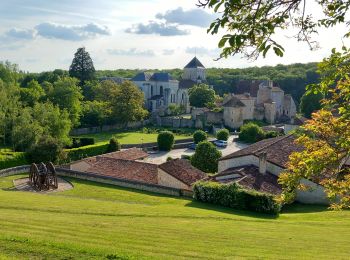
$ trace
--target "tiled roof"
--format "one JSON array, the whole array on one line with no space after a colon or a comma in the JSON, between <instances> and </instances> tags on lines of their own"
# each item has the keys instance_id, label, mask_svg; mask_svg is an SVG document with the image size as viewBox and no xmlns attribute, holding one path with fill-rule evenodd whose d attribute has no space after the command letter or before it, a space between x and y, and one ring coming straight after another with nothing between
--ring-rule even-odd
<instances>
[{"instance_id":1,"label":"tiled roof","mask_svg":"<svg viewBox=\"0 0 350 260\"><path fill-rule=\"evenodd\" d=\"M190 185L197 181L202 179L206 177L205 173L192 166L188 160L178 159L174 159L160 165L159 164L159 168L180 181L186 184L186 185Z\"/></svg>"},{"instance_id":2,"label":"tiled roof","mask_svg":"<svg viewBox=\"0 0 350 260\"><path fill-rule=\"evenodd\" d=\"M148 154L142 150L138 148L130 148L130 149L119 151L101 155L97 157L105 157L117 159L130 160L140 160L145 158L148 157Z\"/></svg>"},{"instance_id":3,"label":"tiled roof","mask_svg":"<svg viewBox=\"0 0 350 260\"><path fill-rule=\"evenodd\" d=\"M269 85L268 82L268 80L240 80L238 82L234 92L235 94L239 94L250 93L251 96L253 97L257 97L258 89L259 91L259 86L260 84ZM273 83L274 87L277 87L277 85L274 81Z\"/></svg>"},{"instance_id":4,"label":"tiled roof","mask_svg":"<svg viewBox=\"0 0 350 260\"><path fill-rule=\"evenodd\" d=\"M179 84L179 88L186 89L188 89L192 87L197 84L195 81L187 79L184 79L180 80Z\"/></svg>"},{"instance_id":5,"label":"tiled roof","mask_svg":"<svg viewBox=\"0 0 350 260\"><path fill-rule=\"evenodd\" d=\"M196 58L198 57L194 57L185 67L186 68L205 68L203 64Z\"/></svg>"},{"instance_id":6,"label":"tiled roof","mask_svg":"<svg viewBox=\"0 0 350 260\"><path fill-rule=\"evenodd\" d=\"M110 158L106 157L99 157L96 163L86 170L86 172L117 178L129 180L142 182L150 184L158 184L158 176L157 165L142 162L127 160Z\"/></svg>"},{"instance_id":7,"label":"tiled roof","mask_svg":"<svg viewBox=\"0 0 350 260\"><path fill-rule=\"evenodd\" d=\"M233 96L233 97L222 105L225 107L243 107L245 106L244 103L241 102L237 97Z\"/></svg>"},{"instance_id":8,"label":"tiled roof","mask_svg":"<svg viewBox=\"0 0 350 260\"><path fill-rule=\"evenodd\" d=\"M259 168L252 165L247 165L249 166L231 168L224 171L212 177L213 180L223 183L236 182L245 188L255 190L261 192L273 194L277 195L281 193L281 187L278 183L278 177L268 172L264 174L259 173Z\"/></svg>"},{"instance_id":9,"label":"tiled roof","mask_svg":"<svg viewBox=\"0 0 350 260\"><path fill-rule=\"evenodd\" d=\"M250 155L254 155L258 157L261 153L266 152L267 154L267 161L272 163L285 169L287 163L289 159L290 154L293 152L301 151L303 148L295 143L295 136L291 135L279 137L274 138L266 139L251 145L243 149L226 156L220 159L221 161Z\"/></svg>"},{"instance_id":10,"label":"tiled roof","mask_svg":"<svg viewBox=\"0 0 350 260\"><path fill-rule=\"evenodd\" d=\"M171 80L173 80L173 79L169 73L161 72L156 72L158 73L154 73L151 77L150 80L153 81L158 81L167 82Z\"/></svg>"}]
</instances>

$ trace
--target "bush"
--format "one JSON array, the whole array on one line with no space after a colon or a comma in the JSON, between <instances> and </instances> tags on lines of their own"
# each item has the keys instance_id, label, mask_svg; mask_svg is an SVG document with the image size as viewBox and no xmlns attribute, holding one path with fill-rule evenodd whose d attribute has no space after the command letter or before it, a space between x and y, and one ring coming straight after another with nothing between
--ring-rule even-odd
<instances>
[{"instance_id":1,"label":"bush","mask_svg":"<svg viewBox=\"0 0 350 260\"><path fill-rule=\"evenodd\" d=\"M201 142L206 140L207 139L207 135L204 131L200 130L196 130L198 131L195 131L193 135L194 143L197 144Z\"/></svg>"},{"instance_id":2,"label":"bush","mask_svg":"<svg viewBox=\"0 0 350 260\"><path fill-rule=\"evenodd\" d=\"M239 136L239 140L250 143L253 143L261 140L264 139L265 135L264 132L261 127L253 123L249 123L244 125L243 125L240 130Z\"/></svg>"},{"instance_id":3,"label":"bush","mask_svg":"<svg viewBox=\"0 0 350 260\"><path fill-rule=\"evenodd\" d=\"M213 182L208 182L200 181L194 184L193 193L194 199L200 201L237 209L255 211L255 212L271 214L276 215L280 212L281 204L276 201L274 196L270 194L267 194L245 189L236 183L224 184Z\"/></svg>"},{"instance_id":4,"label":"bush","mask_svg":"<svg viewBox=\"0 0 350 260\"><path fill-rule=\"evenodd\" d=\"M168 156L166 160L167 162L172 160L174 159L170 156Z\"/></svg>"},{"instance_id":5,"label":"bush","mask_svg":"<svg viewBox=\"0 0 350 260\"><path fill-rule=\"evenodd\" d=\"M95 144L95 140L94 138L90 138L84 137L85 138L80 138L80 146L84 146L93 145Z\"/></svg>"},{"instance_id":6,"label":"bush","mask_svg":"<svg viewBox=\"0 0 350 260\"><path fill-rule=\"evenodd\" d=\"M0 151L0 169L5 169L14 167L18 166L27 165L28 163L27 158L25 153L21 152L14 152L10 151L6 152Z\"/></svg>"},{"instance_id":7,"label":"bush","mask_svg":"<svg viewBox=\"0 0 350 260\"><path fill-rule=\"evenodd\" d=\"M108 149L107 147L107 152L112 152L119 151L121 149L121 145L120 144L116 138L112 137L109 142Z\"/></svg>"},{"instance_id":8,"label":"bush","mask_svg":"<svg viewBox=\"0 0 350 260\"><path fill-rule=\"evenodd\" d=\"M216 135L217 135L217 139L220 140L227 141L229 137L229 131L226 129L222 129L218 131Z\"/></svg>"},{"instance_id":9,"label":"bush","mask_svg":"<svg viewBox=\"0 0 350 260\"><path fill-rule=\"evenodd\" d=\"M85 158L94 156L104 154L108 152L108 148L109 144L104 144L102 145L94 145L77 148L74 148L67 151L67 162L79 160Z\"/></svg>"},{"instance_id":10,"label":"bush","mask_svg":"<svg viewBox=\"0 0 350 260\"><path fill-rule=\"evenodd\" d=\"M157 139L158 145L159 150L164 151L170 151L172 148L174 144L174 135L172 132L166 131L164 131L159 134Z\"/></svg>"},{"instance_id":11,"label":"bush","mask_svg":"<svg viewBox=\"0 0 350 260\"><path fill-rule=\"evenodd\" d=\"M269 131L265 133L264 136L265 139L272 138L279 136L279 133L275 131Z\"/></svg>"},{"instance_id":12,"label":"bush","mask_svg":"<svg viewBox=\"0 0 350 260\"><path fill-rule=\"evenodd\" d=\"M55 163L60 162L60 161L65 159L66 155L63 150L63 148L61 144L56 140L48 137L49 138L43 138L36 144L32 145L32 146L27 153L28 161L32 163L36 163L45 162L43 163L51 162Z\"/></svg>"},{"instance_id":13,"label":"bush","mask_svg":"<svg viewBox=\"0 0 350 260\"><path fill-rule=\"evenodd\" d=\"M195 167L207 173L213 173L217 172L218 168L218 161L222 155L213 144L207 141L202 141L204 142L199 143L196 148L195 153L191 158L191 164Z\"/></svg>"},{"instance_id":14,"label":"bush","mask_svg":"<svg viewBox=\"0 0 350 260\"><path fill-rule=\"evenodd\" d=\"M186 154L182 154L181 157L181 159L187 160L191 160L191 158L192 156Z\"/></svg>"}]
</instances>

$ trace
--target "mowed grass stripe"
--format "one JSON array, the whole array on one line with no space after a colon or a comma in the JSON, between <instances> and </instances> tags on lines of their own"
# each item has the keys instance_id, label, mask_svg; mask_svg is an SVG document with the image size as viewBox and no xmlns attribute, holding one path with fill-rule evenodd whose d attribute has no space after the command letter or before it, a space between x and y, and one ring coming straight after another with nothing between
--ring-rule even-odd
<instances>
[{"instance_id":1,"label":"mowed grass stripe","mask_svg":"<svg viewBox=\"0 0 350 260\"><path fill-rule=\"evenodd\" d=\"M0 236L15 237L14 242L9 239L0 241L0 256L23 258L40 253L40 248L30 249L33 241L51 244L54 249L44 252L47 247L43 246L43 258L60 258L58 252L62 249L62 254L71 258L104 258L109 254L140 258L176 259L201 258L221 259L228 258L306 258L313 259L316 255L320 259L326 259L330 256L339 259L347 257L350 242L349 211L339 212L330 212L321 207L308 207L296 205L286 211L277 218L241 211L236 211L196 202L125 189L121 189L111 186L72 180L76 189L61 194L43 195L0 190L0 222L1 232ZM10 183L14 177L0 178L0 187L11 187ZM30 244L27 250L18 248L18 240L24 241L24 245ZM5 240L13 250L2 250ZM46 226L37 227L36 223L44 222Z\"/></svg>"}]
</instances>

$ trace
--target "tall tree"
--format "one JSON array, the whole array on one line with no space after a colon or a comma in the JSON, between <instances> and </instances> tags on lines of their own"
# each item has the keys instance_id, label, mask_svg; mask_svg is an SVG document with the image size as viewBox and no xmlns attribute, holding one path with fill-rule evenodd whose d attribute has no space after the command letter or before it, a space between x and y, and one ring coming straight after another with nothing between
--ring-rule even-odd
<instances>
[{"instance_id":1,"label":"tall tree","mask_svg":"<svg viewBox=\"0 0 350 260\"><path fill-rule=\"evenodd\" d=\"M20 92L21 94L21 101L25 104L32 106L41 99L45 96L45 92L41 85L35 80L33 80L29 82L25 88L21 88Z\"/></svg>"},{"instance_id":2,"label":"tall tree","mask_svg":"<svg viewBox=\"0 0 350 260\"><path fill-rule=\"evenodd\" d=\"M198 84L200 85L196 85L189 89L189 99L191 106L197 107L199 108L209 106L215 101L215 91L205 84Z\"/></svg>"},{"instance_id":3,"label":"tall tree","mask_svg":"<svg viewBox=\"0 0 350 260\"><path fill-rule=\"evenodd\" d=\"M83 46L82 48L78 48L77 52L75 53L74 58L71 65L69 70L69 74L71 77L75 77L79 79L80 81L80 85L82 86L83 85L85 81L93 80L95 77L95 70L92 59L91 58L89 54L85 49Z\"/></svg>"},{"instance_id":4,"label":"tall tree","mask_svg":"<svg viewBox=\"0 0 350 260\"><path fill-rule=\"evenodd\" d=\"M69 111L70 118L74 126L79 126L79 119L82 111L81 102L83 98L81 88L77 84L77 79L69 77L64 78L60 79L56 82L54 84L52 91L48 93L48 97L51 102L59 106L61 110L67 109L68 113Z\"/></svg>"},{"instance_id":5,"label":"tall tree","mask_svg":"<svg viewBox=\"0 0 350 260\"><path fill-rule=\"evenodd\" d=\"M144 105L144 94L136 85L129 81L125 81L118 87L118 91L115 92L111 98L110 103L111 101L112 116L121 123L126 123L128 122L141 120L145 118L148 114L147 110L145 110Z\"/></svg>"},{"instance_id":6,"label":"tall tree","mask_svg":"<svg viewBox=\"0 0 350 260\"><path fill-rule=\"evenodd\" d=\"M268 52L272 50L278 56L283 56L284 49L274 36L280 32L282 34L293 27L297 32L294 36L299 41L306 42L311 49L318 48L318 42L313 39L319 28L323 27L328 28L344 23L349 27L349 21L346 15L350 7L350 1L330 0L315 0L314 4L320 6L323 12L323 16L317 16L313 15L315 8L306 4L313 1L307 0L292 0L288 1L284 0L199 0L198 6L212 9L221 16L214 21L210 26L208 30L211 34L218 34L221 28L226 32L218 44L222 51L220 57L226 57L240 53L249 58L255 59L261 54L265 57ZM349 31L344 32L346 37L350 36Z\"/></svg>"},{"instance_id":7,"label":"tall tree","mask_svg":"<svg viewBox=\"0 0 350 260\"><path fill-rule=\"evenodd\" d=\"M317 93L309 92L307 92L302 96L300 106L300 111L305 117L310 118L311 118L312 113L320 109L321 109L322 103L321 105L321 100L324 98L323 94L319 92Z\"/></svg>"}]
</instances>

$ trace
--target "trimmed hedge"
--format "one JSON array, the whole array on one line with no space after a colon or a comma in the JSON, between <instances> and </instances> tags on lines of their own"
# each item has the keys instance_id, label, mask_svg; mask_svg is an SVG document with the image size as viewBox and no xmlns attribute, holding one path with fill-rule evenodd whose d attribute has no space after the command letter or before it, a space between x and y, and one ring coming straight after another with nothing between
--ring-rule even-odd
<instances>
[{"instance_id":1,"label":"trimmed hedge","mask_svg":"<svg viewBox=\"0 0 350 260\"><path fill-rule=\"evenodd\" d=\"M206 140L207 139L207 135L204 131L200 130L198 130L194 132L193 137L194 143L197 144L201 142Z\"/></svg>"},{"instance_id":2,"label":"trimmed hedge","mask_svg":"<svg viewBox=\"0 0 350 260\"><path fill-rule=\"evenodd\" d=\"M70 161L74 161L89 157L95 156L107 153L109 144L104 144L100 145L94 145L86 146L78 148L74 148L69 150L67 150L67 160Z\"/></svg>"},{"instance_id":3,"label":"trimmed hedge","mask_svg":"<svg viewBox=\"0 0 350 260\"><path fill-rule=\"evenodd\" d=\"M26 158L26 154L22 152L0 152L0 169L5 169L28 164L28 162Z\"/></svg>"},{"instance_id":4,"label":"trimmed hedge","mask_svg":"<svg viewBox=\"0 0 350 260\"><path fill-rule=\"evenodd\" d=\"M220 140L227 141L229 137L229 131L226 129L222 129L218 131L216 135L218 140Z\"/></svg>"},{"instance_id":5,"label":"trimmed hedge","mask_svg":"<svg viewBox=\"0 0 350 260\"><path fill-rule=\"evenodd\" d=\"M173 148L174 142L174 134L171 132L167 131L163 131L158 135L157 139L158 147L160 151L169 151Z\"/></svg>"},{"instance_id":6,"label":"trimmed hedge","mask_svg":"<svg viewBox=\"0 0 350 260\"><path fill-rule=\"evenodd\" d=\"M85 146L93 145L95 144L95 140L94 138L86 137L78 138L80 137L73 137L72 140L72 145L66 148L77 148Z\"/></svg>"},{"instance_id":7,"label":"trimmed hedge","mask_svg":"<svg viewBox=\"0 0 350 260\"><path fill-rule=\"evenodd\" d=\"M223 206L237 209L254 211L256 212L269 214L276 215L280 212L281 206L275 199L273 195L258 192L251 190L247 190L243 188L236 183L224 184L213 182L208 182L200 181L194 184L193 190L193 194L194 198L199 201L211 203Z\"/></svg>"}]
</instances>

